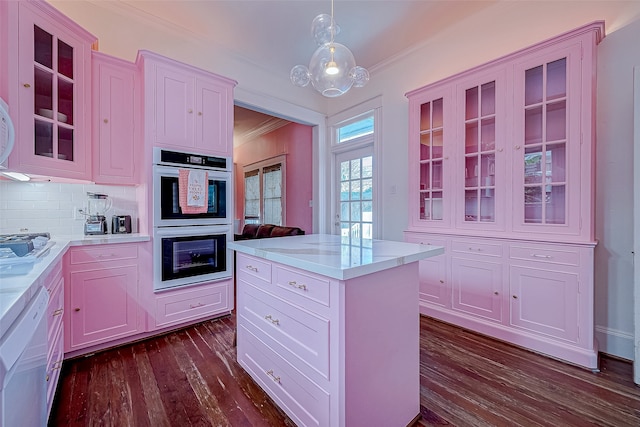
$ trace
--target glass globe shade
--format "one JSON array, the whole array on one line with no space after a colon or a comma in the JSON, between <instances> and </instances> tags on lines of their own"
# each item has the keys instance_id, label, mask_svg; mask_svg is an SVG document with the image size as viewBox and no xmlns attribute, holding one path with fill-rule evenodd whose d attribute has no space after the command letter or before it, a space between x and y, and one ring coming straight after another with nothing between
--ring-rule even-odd
<instances>
[{"instance_id":1,"label":"glass globe shade","mask_svg":"<svg viewBox=\"0 0 640 427\"><path fill-rule=\"evenodd\" d=\"M296 86L303 87L307 86L310 82L310 77L309 70L306 66L302 65L297 65L292 68L290 75L290 79L292 83Z\"/></svg>"},{"instance_id":2,"label":"glass globe shade","mask_svg":"<svg viewBox=\"0 0 640 427\"><path fill-rule=\"evenodd\" d=\"M312 35L319 46L329 42L340 32L340 28L335 22L330 15L326 14L320 14L314 18L311 28Z\"/></svg>"},{"instance_id":3,"label":"glass globe shade","mask_svg":"<svg viewBox=\"0 0 640 427\"><path fill-rule=\"evenodd\" d=\"M350 72L355 66L355 60L353 55L347 47L339 43L326 43L319 47L314 53L310 61L309 70L313 87L324 96L329 97L336 97L341 95L348 91L352 86L354 82ZM334 61L337 68L337 73L329 75L326 71L328 65Z\"/></svg>"}]
</instances>

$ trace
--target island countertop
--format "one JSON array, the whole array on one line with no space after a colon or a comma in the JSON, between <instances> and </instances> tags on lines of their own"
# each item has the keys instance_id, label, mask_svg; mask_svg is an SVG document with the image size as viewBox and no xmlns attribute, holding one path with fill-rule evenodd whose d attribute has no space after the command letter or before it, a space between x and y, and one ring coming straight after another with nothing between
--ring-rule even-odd
<instances>
[{"instance_id":1,"label":"island countertop","mask_svg":"<svg viewBox=\"0 0 640 427\"><path fill-rule=\"evenodd\" d=\"M414 262L444 253L444 248L439 246L433 246L394 241L365 239L351 239L337 235L319 234L305 235L235 241L228 244L229 248L239 252L340 280L346 280Z\"/></svg>"}]
</instances>

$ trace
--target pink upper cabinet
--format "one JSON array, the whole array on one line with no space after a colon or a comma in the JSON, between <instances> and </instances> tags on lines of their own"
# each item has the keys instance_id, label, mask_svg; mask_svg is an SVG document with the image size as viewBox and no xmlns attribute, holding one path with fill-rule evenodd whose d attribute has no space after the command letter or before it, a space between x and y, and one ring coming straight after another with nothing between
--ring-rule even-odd
<instances>
[{"instance_id":1,"label":"pink upper cabinet","mask_svg":"<svg viewBox=\"0 0 640 427\"><path fill-rule=\"evenodd\" d=\"M224 156L232 156L233 120L233 90L237 82L147 51L139 51L138 62L143 67L144 80L145 139L154 145L205 154Z\"/></svg>"},{"instance_id":2,"label":"pink upper cabinet","mask_svg":"<svg viewBox=\"0 0 640 427\"><path fill-rule=\"evenodd\" d=\"M594 240L594 164L595 66L596 46L604 35L604 22L595 22L491 62L408 93L409 105L409 150L410 208L409 229L413 231L445 231L453 233L495 237L498 231L502 237L565 242L590 242Z\"/></svg>"},{"instance_id":3,"label":"pink upper cabinet","mask_svg":"<svg viewBox=\"0 0 640 427\"><path fill-rule=\"evenodd\" d=\"M91 66L90 49L96 38L44 2L7 2L7 13L2 15L2 27L6 28L8 83L9 102L16 127L16 146L9 160L9 168L21 172L84 180L91 180L91 124L90 120L91 94L90 86Z\"/></svg>"}]
</instances>

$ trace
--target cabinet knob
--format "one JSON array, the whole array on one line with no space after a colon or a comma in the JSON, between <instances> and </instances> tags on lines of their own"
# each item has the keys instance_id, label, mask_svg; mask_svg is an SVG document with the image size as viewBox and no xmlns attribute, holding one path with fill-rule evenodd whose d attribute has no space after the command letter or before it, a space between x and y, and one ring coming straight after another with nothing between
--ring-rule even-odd
<instances>
[{"instance_id":1,"label":"cabinet knob","mask_svg":"<svg viewBox=\"0 0 640 427\"><path fill-rule=\"evenodd\" d=\"M519 298L515 295L513 295L512 297L513 299L517 299Z\"/></svg>"},{"instance_id":2,"label":"cabinet knob","mask_svg":"<svg viewBox=\"0 0 640 427\"><path fill-rule=\"evenodd\" d=\"M521 148L520 145L516 145L515 148L515 150L519 150Z\"/></svg>"},{"instance_id":3,"label":"cabinet knob","mask_svg":"<svg viewBox=\"0 0 640 427\"><path fill-rule=\"evenodd\" d=\"M192 109L188 109L187 111L190 115L191 113L192 115L193 111Z\"/></svg>"},{"instance_id":4,"label":"cabinet knob","mask_svg":"<svg viewBox=\"0 0 640 427\"><path fill-rule=\"evenodd\" d=\"M202 112L198 112L198 116L202 116Z\"/></svg>"},{"instance_id":5,"label":"cabinet knob","mask_svg":"<svg viewBox=\"0 0 640 427\"><path fill-rule=\"evenodd\" d=\"M438 281L443 284L445 283L445 281L441 279Z\"/></svg>"},{"instance_id":6,"label":"cabinet knob","mask_svg":"<svg viewBox=\"0 0 640 427\"><path fill-rule=\"evenodd\" d=\"M79 312L80 310L80 308L75 308L74 310L75 312Z\"/></svg>"},{"instance_id":7,"label":"cabinet knob","mask_svg":"<svg viewBox=\"0 0 640 427\"><path fill-rule=\"evenodd\" d=\"M56 309L53 313L52 316L57 316L62 314L63 313L63 309L61 307L60 309Z\"/></svg>"},{"instance_id":8,"label":"cabinet knob","mask_svg":"<svg viewBox=\"0 0 640 427\"><path fill-rule=\"evenodd\" d=\"M498 291L494 291L494 295L499 295L499 292Z\"/></svg>"},{"instance_id":9,"label":"cabinet knob","mask_svg":"<svg viewBox=\"0 0 640 427\"><path fill-rule=\"evenodd\" d=\"M106 118L104 119L103 120L103 121L105 124L108 123L108 119Z\"/></svg>"},{"instance_id":10,"label":"cabinet knob","mask_svg":"<svg viewBox=\"0 0 640 427\"><path fill-rule=\"evenodd\" d=\"M23 85L25 88L29 88L32 86L28 83L24 83Z\"/></svg>"}]
</instances>

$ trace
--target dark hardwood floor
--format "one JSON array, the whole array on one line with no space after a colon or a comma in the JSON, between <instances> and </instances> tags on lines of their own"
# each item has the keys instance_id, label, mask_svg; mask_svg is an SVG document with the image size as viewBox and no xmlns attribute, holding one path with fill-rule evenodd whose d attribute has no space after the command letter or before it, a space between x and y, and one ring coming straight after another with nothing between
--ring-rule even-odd
<instances>
[{"instance_id":1,"label":"dark hardwood floor","mask_svg":"<svg viewBox=\"0 0 640 427\"><path fill-rule=\"evenodd\" d=\"M165 335L64 363L59 388L50 419L50 426L293 426L291 422L255 384L236 362L233 344L235 322L232 316L203 323ZM602 356L600 373L594 373L425 317L421 317L421 418L417 425L428 426L640 426L640 389L632 382L632 367L630 363Z\"/></svg>"}]
</instances>

